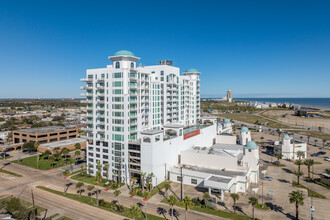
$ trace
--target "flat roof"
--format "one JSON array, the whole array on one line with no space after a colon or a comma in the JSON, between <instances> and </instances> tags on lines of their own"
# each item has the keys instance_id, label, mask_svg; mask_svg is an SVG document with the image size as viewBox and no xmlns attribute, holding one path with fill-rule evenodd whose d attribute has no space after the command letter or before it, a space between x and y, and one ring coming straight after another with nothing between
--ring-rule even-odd
<instances>
[{"instance_id":1,"label":"flat roof","mask_svg":"<svg viewBox=\"0 0 330 220\"><path fill-rule=\"evenodd\" d=\"M57 131L71 129L75 127L71 127L55 126L48 126L46 127L40 127L24 129L16 130L14 132L16 131L17 132L36 133L45 133Z\"/></svg>"},{"instance_id":2,"label":"flat roof","mask_svg":"<svg viewBox=\"0 0 330 220\"><path fill-rule=\"evenodd\" d=\"M228 183L232 180L229 178L225 178L217 176L213 176L213 175L207 179L209 180L222 183Z\"/></svg>"},{"instance_id":3,"label":"flat roof","mask_svg":"<svg viewBox=\"0 0 330 220\"><path fill-rule=\"evenodd\" d=\"M142 131L140 132L141 134L152 135L162 133L164 132L161 130L157 130L151 129L149 130Z\"/></svg>"},{"instance_id":4,"label":"flat roof","mask_svg":"<svg viewBox=\"0 0 330 220\"><path fill-rule=\"evenodd\" d=\"M245 176L247 172L248 171L237 171L225 170L213 169L201 167L193 166L185 166L184 169L200 172L202 172L217 175L228 176L228 177Z\"/></svg>"},{"instance_id":5,"label":"flat roof","mask_svg":"<svg viewBox=\"0 0 330 220\"><path fill-rule=\"evenodd\" d=\"M86 140L81 138L74 138L72 139L64 140L50 143L40 144L40 146L52 149L56 147L60 147L64 146L73 145L77 143L86 142Z\"/></svg>"},{"instance_id":6,"label":"flat roof","mask_svg":"<svg viewBox=\"0 0 330 220\"><path fill-rule=\"evenodd\" d=\"M185 126L178 124L167 124L162 127L166 128L164 127L169 128L182 128Z\"/></svg>"},{"instance_id":7,"label":"flat roof","mask_svg":"<svg viewBox=\"0 0 330 220\"><path fill-rule=\"evenodd\" d=\"M221 156L230 157L235 157L239 159L237 160L241 160L243 156L242 151L243 151L243 147L242 145L230 144L216 144L210 147L193 147L186 150L184 151L191 152L192 152L200 154L209 154Z\"/></svg>"}]
</instances>

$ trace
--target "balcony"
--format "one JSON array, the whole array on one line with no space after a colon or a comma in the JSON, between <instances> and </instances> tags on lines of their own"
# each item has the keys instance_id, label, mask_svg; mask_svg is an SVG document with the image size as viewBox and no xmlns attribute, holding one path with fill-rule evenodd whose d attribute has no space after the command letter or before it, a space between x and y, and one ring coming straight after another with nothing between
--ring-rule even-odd
<instances>
[{"instance_id":1,"label":"balcony","mask_svg":"<svg viewBox=\"0 0 330 220\"><path fill-rule=\"evenodd\" d=\"M99 93L96 95L103 97L105 96L105 93Z\"/></svg>"},{"instance_id":2,"label":"balcony","mask_svg":"<svg viewBox=\"0 0 330 220\"><path fill-rule=\"evenodd\" d=\"M100 90L104 90L104 85L97 85L96 88Z\"/></svg>"},{"instance_id":3,"label":"balcony","mask_svg":"<svg viewBox=\"0 0 330 220\"><path fill-rule=\"evenodd\" d=\"M93 102L93 100L82 100L79 102L87 104L92 104Z\"/></svg>"},{"instance_id":4,"label":"balcony","mask_svg":"<svg viewBox=\"0 0 330 220\"><path fill-rule=\"evenodd\" d=\"M92 90L94 88L90 86L83 86L79 88L82 90Z\"/></svg>"},{"instance_id":5,"label":"balcony","mask_svg":"<svg viewBox=\"0 0 330 220\"><path fill-rule=\"evenodd\" d=\"M92 82L93 80L93 78L81 78L80 81L83 82Z\"/></svg>"},{"instance_id":6,"label":"balcony","mask_svg":"<svg viewBox=\"0 0 330 220\"><path fill-rule=\"evenodd\" d=\"M106 79L103 77L99 78L101 79L97 79L97 80L102 82L103 81Z\"/></svg>"},{"instance_id":7,"label":"balcony","mask_svg":"<svg viewBox=\"0 0 330 220\"><path fill-rule=\"evenodd\" d=\"M104 104L105 102L105 100L98 100L98 102L97 100L98 104Z\"/></svg>"}]
</instances>

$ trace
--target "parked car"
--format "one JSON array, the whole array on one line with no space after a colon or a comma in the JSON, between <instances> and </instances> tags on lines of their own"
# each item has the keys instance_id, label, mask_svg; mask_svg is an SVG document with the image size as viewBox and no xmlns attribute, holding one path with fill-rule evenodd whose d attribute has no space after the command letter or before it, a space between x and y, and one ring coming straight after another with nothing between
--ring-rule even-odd
<instances>
[{"instance_id":1,"label":"parked car","mask_svg":"<svg viewBox=\"0 0 330 220\"><path fill-rule=\"evenodd\" d=\"M326 161L330 161L330 157L325 157L324 160Z\"/></svg>"},{"instance_id":2,"label":"parked car","mask_svg":"<svg viewBox=\"0 0 330 220\"><path fill-rule=\"evenodd\" d=\"M318 154L321 155L325 155L327 153L323 151L319 151Z\"/></svg>"},{"instance_id":3,"label":"parked car","mask_svg":"<svg viewBox=\"0 0 330 220\"><path fill-rule=\"evenodd\" d=\"M310 155L313 157L318 157L320 155L317 153L315 153Z\"/></svg>"},{"instance_id":4,"label":"parked car","mask_svg":"<svg viewBox=\"0 0 330 220\"><path fill-rule=\"evenodd\" d=\"M280 165L280 161L276 161L272 163L274 164L272 165Z\"/></svg>"},{"instance_id":5,"label":"parked car","mask_svg":"<svg viewBox=\"0 0 330 220\"><path fill-rule=\"evenodd\" d=\"M1 152L0 157L5 158L10 156L10 155L6 153L2 153Z\"/></svg>"},{"instance_id":6,"label":"parked car","mask_svg":"<svg viewBox=\"0 0 330 220\"><path fill-rule=\"evenodd\" d=\"M262 177L262 180L266 180L271 181L273 180L272 177L266 176L267 177Z\"/></svg>"},{"instance_id":7,"label":"parked car","mask_svg":"<svg viewBox=\"0 0 330 220\"><path fill-rule=\"evenodd\" d=\"M78 165L84 163L84 160L79 160L75 162L75 165Z\"/></svg>"}]
</instances>

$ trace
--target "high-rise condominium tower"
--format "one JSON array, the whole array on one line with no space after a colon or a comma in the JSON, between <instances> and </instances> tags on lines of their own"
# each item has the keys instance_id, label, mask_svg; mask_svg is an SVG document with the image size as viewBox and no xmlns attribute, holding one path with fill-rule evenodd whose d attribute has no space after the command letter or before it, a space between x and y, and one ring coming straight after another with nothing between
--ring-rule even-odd
<instances>
[{"instance_id":1,"label":"high-rise condominium tower","mask_svg":"<svg viewBox=\"0 0 330 220\"><path fill-rule=\"evenodd\" d=\"M172 66L172 61L160 61L159 65L147 66L138 66L137 63L140 59L131 52L122 50L109 57L112 63L105 68L93 69L88 69L86 73L86 78L82 79L87 85L81 88L87 92L84 94L87 98L82 102L86 103L87 117L87 132L88 136L87 153L87 163L90 164L90 171L94 176L97 171L97 164L108 164L109 167L102 165L102 174L104 178L115 179L122 182L128 182L131 176L138 177L143 170L139 166L141 158L140 151L136 149L134 143L139 143L140 139L140 132L148 130L162 130L164 125L180 125L185 127L198 124L200 119L200 82L199 77L200 73L195 69L191 68L184 72L180 76L180 69L176 67Z\"/></svg>"}]
</instances>

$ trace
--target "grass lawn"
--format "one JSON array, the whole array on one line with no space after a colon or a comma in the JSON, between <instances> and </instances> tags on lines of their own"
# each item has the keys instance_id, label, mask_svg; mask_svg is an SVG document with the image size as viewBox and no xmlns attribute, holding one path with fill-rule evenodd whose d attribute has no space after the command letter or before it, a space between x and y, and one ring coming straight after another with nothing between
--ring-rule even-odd
<instances>
[{"instance_id":1,"label":"grass lawn","mask_svg":"<svg viewBox=\"0 0 330 220\"><path fill-rule=\"evenodd\" d=\"M123 207L123 210L124 211L120 212L110 207L106 206L96 206L96 199L94 198L91 199L89 196L81 195L81 197L77 194L67 193L65 194L62 192L55 190L42 186L37 186L38 189L41 189L58 195L71 199L93 206L112 212L125 217L132 218L133 218L129 213L129 208L127 207ZM162 218L154 215L148 214L147 215L147 219L152 220L160 220L164 218ZM138 220L142 220L146 218L144 218L144 213L140 215L140 217L134 219Z\"/></svg>"},{"instance_id":2,"label":"grass lawn","mask_svg":"<svg viewBox=\"0 0 330 220\"><path fill-rule=\"evenodd\" d=\"M257 204L255 207L255 208L265 210L270 210L270 207L264 204L263 205L261 204Z\"/></svg>"},{"instance_id":3,"label":"grass lawn","mask_svg":"<svg viewBox=\"0 0 330 220\"><path fill-rule=\"evenodd\" d=\"M86 183L92 185L97 185L95 181L95 177L85 173L82 176L79 171L78 174L74 175L70 177L71 179ZM101 183L98 184L98 186L108 188L113 190L118 189L118 186L112 185L111 184L112 181L111 180L103 179ZM110 184L108 185L104 184L108 182L110 182ZM122 182L122 186L124 185Z\"/></svg>"},{"instance_id":4,"label":"grass lawn","mask_svg":"<svg viewBox=\"0 0 330 220\"><path fill-rule=\"evenodd\" d=\"M12 161L13 162L19 164L37 169L37 155L36 155L34 156L33 156L21 159L21 162L18 162L18 160ZM48 170L53 169L52 163L53 162L47 159L41 158L39 161L39 170ZM67 164L64 159L65 158L60 158L60 160L54 162L54 168L57 168L74 163L77 160L70 158L68 158Z\"/></svg>"},{"instance_id":5,"label":"grass lawn","mask_svg":"<svg viewBox=\"0 0 330 220\"><path fill-rule=\"evenodd\" d=\"M322 164L322 162L316 161L314 161L314 165L321 164Z\"/></svg>"},{"instance_id":6,"label":"grass lawn","mask_svg":"<svg viewBox=\"0 0 330 220\"><path fill-rule=\"evenodd\" d=\"M2 157L0 157L0 160L8 159L12 158L12 156L8 156L4 158Z\"/></svg>"},{"instance_id":7,"label":"grass lawn","mask_svg":"<svg viewBox=\"0 0 330 220\"><path fill-rule=\"evenodd\" d=\"M4 173L15 176L20 177L22 177L22 175L9 171L1 169L0 168L0 173Z\"/></svg>"},{"instance_id":8,"label":"grass lawn","mask_svg":"<svg viewBox=\"0 0 330 220\"><path fill-rule=\"evenodd\" d=\"M60 215L57 213L53 215L46 218L44 219L47 220L51 220Z\"/></svg>"},{"instance_id":9,"label":"grass lawn","mask_svg":"<svg viewBox=\"0 0 330 220\"><path fill-rule=\"evenodd\" d=\"M290 128L292 127L283 124L268 120L259 116L251 114L244 114L235 113L231 114L219 114L218 116L230 119L235 120L241 121L254 124L258 121L260 123L264 123L268 122L269 123L267 126L267 127L276 128ZM257 123L256 126L258 126Z\"/></svg>"},{"instance_id":10,"label":"grass lawn","mask_svg":"<svg viewBox=\"0 0 330 220\"><path fill-rule=\"evenodd\" d=\"M250 220L251 218L247 216L235 214L230 212L227 212L222 210L218 210L210 208L205 208L201 206L193 205L191 206L191 210L192 210L209 214L225 218L236 220ZM176 204L176 206L182 207L185 208L185 207L184 203L178 200ZM163 199L161 202L168 204L169 204L167 199Z\"/></svg>"},{"instance_id":11,"label":"grass lawn","mask_svg":"<svg viewBox=\"0 0 330 220\"><path fill-rule=\"evenodd\" d=\"M313 197L317 198L326 199L326 197L325 196L318 193L316 191L312 190L305 186L300 184L298 186L297 182L293 181L292 186L299 188L303 188L308 190L308 195L309 197Z\"/></svg>"},{"instance_id":12,"label":"grass lawn","mask_svg":"<svg viewBox=\"0 0 330 220\"><path fill-rule=\"evenodd\" d=\"M276 165L272 164L269 164L269 166L280 167L285 167L287 165L283 164Z\"/></svg>"},{"instance_id":13,"label":"grass lawn","mask_svg":"<svg viewBox=\"0 0 330 220\"><path fill-rule=\"evenodd\" d=\"M155 187L150 191L150 198L155 195L163 189L165 185L166 181L164 181L162 182ZM134 192L131 191L130 194L133 195L137 196L142 197L142 193L140 194L136 193L136 191ZM171 183L170 180L169 183ZM140 188L139 190L141 190Z\"/></svg>"}]
</instances>

